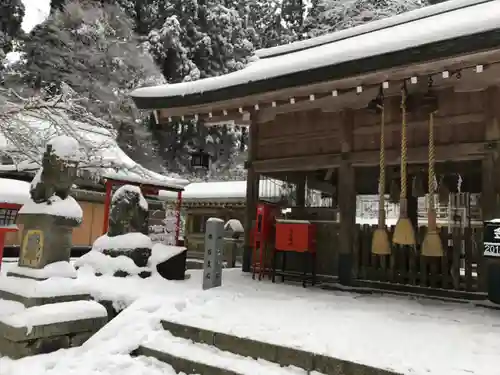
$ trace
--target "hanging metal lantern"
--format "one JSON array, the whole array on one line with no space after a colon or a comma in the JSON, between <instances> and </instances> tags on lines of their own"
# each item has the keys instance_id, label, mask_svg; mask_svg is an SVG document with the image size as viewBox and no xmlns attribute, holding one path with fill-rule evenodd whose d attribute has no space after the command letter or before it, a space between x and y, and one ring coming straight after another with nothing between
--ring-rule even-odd
<instances>
[{"instance_id":1,"label":"hanging metal lantern","mask_svg":"<svg viewBox=\"0 0 500 375\"><path fill-rule=\"evenodd\" d=\"M449 199L450 189L449 189L445 180L445 176L443 174L440 178L440 180L438 188L438 194L439 202L447 204Z\"/></svg>"},{"instance_id":2,"label":"hanging metal lantern","mask_svg":"<svg viewBox=\"0 0 500 375\"><path fill-rule=\"evenodd\" d=\"M376 98L372 99L368 104L367 108L368 110L377 114L380 114L382 110L384 103L384 98L382 86L381 86L378 94Z\"/></svg>"},{"instance_id":3,"label":"hanging metal lantern","mask_svg":"<svg viewBox=\"0 0 500 375\"><path fill-rule=\"evenodd\" d=\"M191 153L191 166L196 169L207 169L209 168L210 160L210 155L202 150L200 150Z\"/></svg>"},{"instance_id":4,"label":"hanging metal lantern","mask_svg":"<svg viewBox=\"0 0 500 375\"><path fill-rule=\"evenodd\" d=\"M426 193L423 184L423 178L422 174L419 173L414 176L413 175L412 184L412 196L416 198L423 197L427 194Z\"/></svg>"},{"instance_id":5,"label":"hanging metal lantern","mask_svg":"<svg viewBox=\"0 0 500 375\"><path fill-rule=\"evenodd\" d=\"M390 186L389 195L389 202L394 204L399 203L400 199L400 192L401 192L399 184L397 180L396 179L392 179Z\"/></svg>"}]
</instances>

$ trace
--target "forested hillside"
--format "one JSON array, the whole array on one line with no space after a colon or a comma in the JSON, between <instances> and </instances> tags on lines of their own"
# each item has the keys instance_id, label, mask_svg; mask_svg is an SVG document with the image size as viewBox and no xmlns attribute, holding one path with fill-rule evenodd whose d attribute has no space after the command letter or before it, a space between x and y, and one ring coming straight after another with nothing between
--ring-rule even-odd
<instances>
[{"instance_id":1,"label":"forested hillside","mask_svg":"<svg viewBox=\"0 0 500 375\"><path fill-rule=\"evenodd\" d=\"M52 0L50 16L42 23L26 34L20 26L25 10L22 0L0 0L0 59L13 50L20 53L21 59L15 64L0 64L0 112L6 96L20 95L24 98L39 96L50 98L64 91L96 117L104 120L118 131L118 141L123 150L134 160L155 171L179 173L192 178L189 160L189 151L201 147L211 153L213 167L206 177L213 179L235 179L244 177L242 165L245 155L246 131L237 127L223 126L210 129L193 122L172 123L168 129L161 132L150 126L150 114L136 111L127 94L134 87L168 82L172 83L193 80L223 74L243 68L255 50L287 43L354 26L418 8L429 4L428 0L155 0L128 0L74 1Z\"/></svg>"}]
</instances>

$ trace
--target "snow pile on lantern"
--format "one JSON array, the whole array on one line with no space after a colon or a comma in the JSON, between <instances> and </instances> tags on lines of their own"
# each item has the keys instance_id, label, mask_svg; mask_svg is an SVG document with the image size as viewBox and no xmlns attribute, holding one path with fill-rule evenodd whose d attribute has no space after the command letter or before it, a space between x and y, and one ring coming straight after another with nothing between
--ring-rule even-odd
<instances>
[{"instance_id":1,"label":"snow pile on lantern","mask_svg":"<svg viewBox=\"0 0 500 375\"><path fill-rule=\"evenodd\" d=\"M124 277L137 275L143 278L149 277L154 273L158 273L163 277L169 279L184 279L186 248L153 243L148 234L148 204L139 187L130 185L123 185L114 194L111 201L108 232L95 240L91 251L80 258L74 265L78 268L90 269L96 275L110 275Z\"/></svg>"}]
</instances>

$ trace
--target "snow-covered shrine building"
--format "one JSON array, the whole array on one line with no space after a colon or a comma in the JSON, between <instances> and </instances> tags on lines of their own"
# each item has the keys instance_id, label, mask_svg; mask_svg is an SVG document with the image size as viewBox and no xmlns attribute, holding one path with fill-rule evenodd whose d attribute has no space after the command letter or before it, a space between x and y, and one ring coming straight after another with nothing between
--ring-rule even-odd
<instances>
[{"instance_id":1,"label":"snow-covered shrine building","mask_svg":"<svg viewBox=\"0 0 500 375\"><path fill-rule=\"evenodd\" d=\"M297 218L318 222L317 273L337 277L341 283L418 291L446 290L449 295L469 297L485 291L485 268L481 250L481 229L470 225L470 195L481 193L480 210L483 220L500 215L498 172L498 142L500 138L500 7L498 1L458 0L443 3L320 37L255 52L255 60L242 70L221 76L190 82L137 89L131 94L138 108L152 110L160 126L174 119L197 119L208 124L228 120L250 124L250 136L246 198L246 223L255 220L261 178L273 178L295 184L297 193L296 206L305 206L306 189L318 190L333 197L338 206L327 208L305 207L297 211ZM360 194L378 194L382 141L384 141L385 194L394 184L406 201L407 215L417 232L414 252L406 246L393 246L391 255L375 255L370 252L374 226L356 224L356 196ZM461 202L467 225L440 228L445 252L439 257L421 256L420 247L425 228L418 228L418 194L413 181L419 177L426 194L428 185L446 189ZM247 224L244 272L250 269L251 242ZM435 164L434 183L428 184L429 143ZM336 211L340 212L340 223L333 218Z\"/></svg>"}]
</instances>

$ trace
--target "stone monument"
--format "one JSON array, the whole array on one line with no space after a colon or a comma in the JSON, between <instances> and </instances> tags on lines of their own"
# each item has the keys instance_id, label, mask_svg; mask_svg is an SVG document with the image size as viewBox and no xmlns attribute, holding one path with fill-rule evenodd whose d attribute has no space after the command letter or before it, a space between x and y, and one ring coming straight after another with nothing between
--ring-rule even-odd
<instances>
[{"instance_id":1,"label":"stone monument","mask_svg":"<svg viewBox=\"0 0 500 375\"><path fill-rule=\"evenodd\" d=\"M211 218L206 221L205 240L205 252L204 261L203 284L203 288L204 290L222 286L222 251L224 244L223 240L224 230L224 221L217 218Z\"/></svg>"},{"instance_id":2,"label":"stone monument","mask_svg":"<svg viewBox=\"0 0 500 375\"><path fill-rule=\"evenodd\" d=\"M32 182L31 199L19 211L18 220L23 226L21 249L18 265L9 271L6 277L0 277L0 311L5 303L8 309L0 314L0 354L14 358L54 351L63 348L78 346L104 325L108 321L106 309L97 302L90 300L90 296L76 281L76 271L70 263L73 229L81 224L83 214L80 206L69 194L75 178L79 157L78 151L79 145L75 139L67 136L58 136L50 141L43 156L42 166Z\"/></svg>"}]
</instances>

